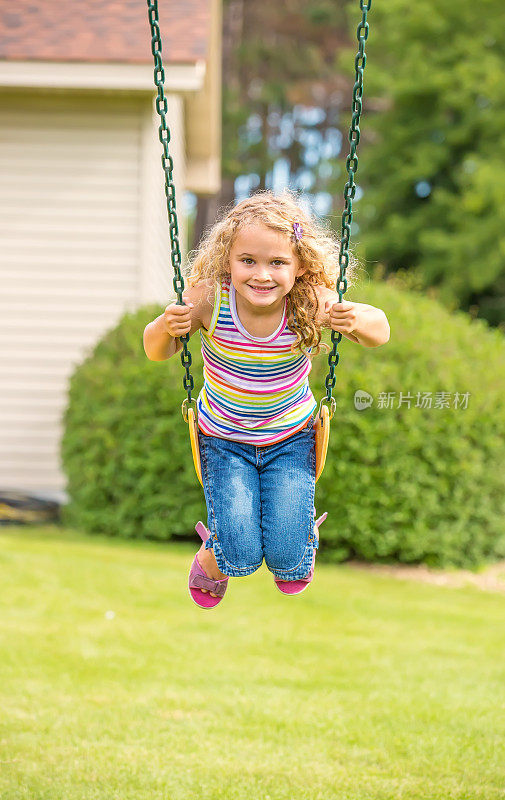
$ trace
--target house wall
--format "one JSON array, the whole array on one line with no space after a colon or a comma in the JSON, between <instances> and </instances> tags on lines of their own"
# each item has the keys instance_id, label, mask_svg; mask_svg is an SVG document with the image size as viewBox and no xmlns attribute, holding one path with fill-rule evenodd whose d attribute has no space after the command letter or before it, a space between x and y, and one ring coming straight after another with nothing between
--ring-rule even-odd
<instances>
[{"instance_id":1,"label":"house wall","mask_svg":"<svg viewBox=\"0 0 505 800\"><path fill-rule=\"evenodd\" d=\"M152 95L142 93L42 92L34 93L10 90L0 96L0 486L64 500L65 481L60 462L61 416L66 404L68 380L75 366L88 354L102 334L117 322L122 313L149 301L165 303L170 292L168 230L157 129ZM184 176L182 104L178 95L169 97L172 149L179 189L178 211L181 207Z\"/></svg>"}]
</instances>

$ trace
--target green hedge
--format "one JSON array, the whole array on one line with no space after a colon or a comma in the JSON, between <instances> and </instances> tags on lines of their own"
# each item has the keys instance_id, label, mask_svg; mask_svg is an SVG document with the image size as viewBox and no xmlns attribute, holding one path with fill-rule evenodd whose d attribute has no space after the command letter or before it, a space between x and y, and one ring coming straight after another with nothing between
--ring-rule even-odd
<instances>
[{"instance_id":1,"label":"green hedge","mask_svg":"<svg viewBox=\"0 0 505 800\"><path fill-rule=\"evenodd\" d=\"M353 557L374 561L424 562L434 566L473 566L505 556L505 403L505 367L503 334L462 313L450 314L429 298L384 282L367 284L355 298L384 309L390 321L391 339L385 346L369 349L342 339L335 392L337 402L326 469L317 486L316 503L319 513L327 509L330 517L322 529L320 559L337 562ZM153 305L127 315L103 339L72 376L62 444L62 457L71 501L62 513L65 522L80 529L125 537L142 537L164 540L192 536L195 521L206 518L203 493L194 475L186 427L181 417L182 369L178 356L166 362L150 362L143 352L142 337L145 324L161 312ZM453 404L455 391L470 394L467 408L414 408L416 392L449 392ZM321 397L326 365L324 355L315 360L310 381L316 398ZM355 390L365 390L375 398L371 407L358 412L353 401ZM202 381L198 334L192 341L197 386ZM380 408L377 401L380 393L395 392L394 408ZM398 405L399 392L415 396L410 408Z\"/></svg>"}]
</instances>

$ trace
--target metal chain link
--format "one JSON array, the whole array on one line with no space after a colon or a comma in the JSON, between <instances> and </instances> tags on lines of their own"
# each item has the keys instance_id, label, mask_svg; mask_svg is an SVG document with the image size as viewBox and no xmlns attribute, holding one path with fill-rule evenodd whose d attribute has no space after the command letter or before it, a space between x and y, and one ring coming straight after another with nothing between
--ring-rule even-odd
<instances>
[{"instance_id":1,"label":"metal chain link","mask_svg":"<svg viewBox=\"0 0 505 800\"><path fill-rule=\"evenodd\" d=\"M148 14L151 31L151 51L154 58L154 81L158 94L156 101L156 109L160 118L159 139L163 149L161 161L165 177L165 193L167 204L171 250L171 260L174 273L173 284L177 297L177 304L184 305L182 295L185 287L181 269L181 257L175 195L175 187L173 179L173 161L168 148L171 138L170 130L167 124L166 117L168 106L164 91L164 85L165 75L162 62L162 45L159 25L158 6L157 0L147 0ZM194 387L194 381L190 371L192 359L188 346L189 334L179 337L182 343L181 362L185 370L183 385L187 393L189 404L192 399L191 394Z\"/></svg>"},{"instance_id":2,"label":"metal chain link","mask_svg":"<svg viewBox=\"0 0 505 800\"><path fill-rule=\"evenodd\" d=\"M346 167L349 178L344 188L345 207L342 216L342 227L339 260L340 272L336 287L340 303L347 288L346 272L349 262L349 255L348 251L351 233L352 213L352 201L355 197L356 187L354 179L358 166L357 146L360 140L360 132L359 123L362 110L363 82L363 74L366 63L365 42L368 38L369 28L367 20L367 12L371 9L372 0L360 0L360 8L362 12L362 19L357 29L357 36L359 47L355 60L356 81L353 88L352 117L349 138L351 145L350 152L347 158ZM342 338L342 332L331 331L332 349L328 356L329 371L325 381L326 393L326 400L333 406L332 391L336 384L335 369L338 364L340 356L337 350L338 345Z\"/></svg>"}]
</instances>

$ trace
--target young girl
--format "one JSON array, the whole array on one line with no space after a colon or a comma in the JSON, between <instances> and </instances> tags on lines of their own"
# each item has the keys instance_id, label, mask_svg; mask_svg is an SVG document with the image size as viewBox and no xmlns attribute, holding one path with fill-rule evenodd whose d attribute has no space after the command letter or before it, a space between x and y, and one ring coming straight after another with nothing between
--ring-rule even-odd
<instances>
[{"instance_id":1,"label":"young girl","mask_svg":"<svg viewBox=\"0 0 505 800\"><path fill-rule=\"evenodd\" d=\"M264 558L278 588L286 594L299 594L312 579L316 550L319 545L318 528L326 515L314 522L315 465L314 422L317 405L308 383L312 355L320 351L321 327L329 327L364 347L375 347L389 340L389 325L384 312L372 306L345 300L340 304L338 293L332 290L339 273L339 242L332 232L303 211L289 191L277 196L264 190L239 203L210 229L193 257L184 306L172 304L144 330L144 349L150 360L166 360L181 349L180 336L200 330L204 365L204 384L197 401L201 469L208 515L208 529L201 523L195 526L203 541L190 569L189 588L193 600L202 607L213 607L222 600L230 577L247 576L259 568ZM345 275L350 286L355 265L351 261Z\"/></svg>"}]
</instances>

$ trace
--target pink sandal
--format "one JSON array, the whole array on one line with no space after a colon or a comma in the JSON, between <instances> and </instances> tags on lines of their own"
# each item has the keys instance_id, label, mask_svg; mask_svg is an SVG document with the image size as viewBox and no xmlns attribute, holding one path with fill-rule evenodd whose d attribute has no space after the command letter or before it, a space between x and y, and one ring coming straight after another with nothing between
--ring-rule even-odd
<instances>
[{"instance_id":1,"label":"pink sandal","mask_svg":"<svg viewBox=\"0 0 505 800\"><path fill-rule=\"evenodd\" d=\"M274 581L277 587L282 593L290 595L298 594L305 590L312 580L313 579L315 562L316 549L314 549L312 564L312 566L307 578L290 581L283 580L274 578ZM319 529L320 525L324 522L327 517L327 512L324 512L314 523Z\"/></svg>"},{"instance_id":2,"label":"pink sandal","mask_svg":"<svg viewBox=\"0 0 505 800\"><path fill-rule=\"evenodd\" d=\"M214 607L221 602L226 591L229 578L219 580L215 580L208 577L201 566L196 553L190 571L188 585L190 595L195 603L203 608L210 608ZM200 520L195 527L203 542L206 542L210 535L208 530ZM219 595L214 597L207 593L201 591L202 588Z\"/></svg>"}]
</instances>

